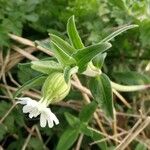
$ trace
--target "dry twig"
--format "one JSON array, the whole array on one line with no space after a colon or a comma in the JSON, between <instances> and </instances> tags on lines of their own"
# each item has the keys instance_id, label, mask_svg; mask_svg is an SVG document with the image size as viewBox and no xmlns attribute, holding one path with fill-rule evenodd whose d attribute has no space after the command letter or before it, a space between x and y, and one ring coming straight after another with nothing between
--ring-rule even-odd
<instances>
[{"instance_id":1,"label":"dry twig","mask_svg":"<svg viewBox=\"0 0 150 150\"><path fill-rule=\"evenodd\" d=\"M131 131L124 139L116 148L116 150L124 150L135 138L139 133L143 131L143 129L145 129L150 123L150 117L146 117L145 119L144 117L144 121L141 119L138 120L138 121L132 129Z\"/></svg>"},{"instance_id":2,"label":"dry twig","mask_svg":"<svg viewBox=\"0 0 150 150\"><path fill-rule=\"evenodd\" d=\"M75 150L80 150L81 145L83 138L84 134L81 133L78 139L78 140Z\"/></svg>"},{"instance_id":3,"label":"dry twig","mask_svg":"<svg viewBox=\"0 0 150 150\"><path fill-rule=\"evenodd\" d=\"M25 141L24 145L23 145L21 150L25 150L28 144L33 133L35 129L35 126L32 126L31 131L28 136L26 140Z\"/></svg>"}]
</instances>

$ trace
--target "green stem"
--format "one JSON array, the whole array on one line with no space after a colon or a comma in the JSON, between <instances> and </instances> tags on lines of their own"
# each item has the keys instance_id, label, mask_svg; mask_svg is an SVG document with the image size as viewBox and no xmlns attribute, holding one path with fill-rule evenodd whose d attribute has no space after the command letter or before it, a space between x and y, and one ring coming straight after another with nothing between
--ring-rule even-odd
<instances>
[{"instance_id":1,"label":"green stem","mask_svg":"<svg viewBox=\"0 0 150 150\"><path fill-rule=\"evenodd\" d=\"M131 92L135 91L144 90L148 88L150 88L150 84L142 85L124 85L118 84L114 82L111 81L111 84L112 88L116 89L117 91L126 92Z\"/></svg>"}]
</instances>

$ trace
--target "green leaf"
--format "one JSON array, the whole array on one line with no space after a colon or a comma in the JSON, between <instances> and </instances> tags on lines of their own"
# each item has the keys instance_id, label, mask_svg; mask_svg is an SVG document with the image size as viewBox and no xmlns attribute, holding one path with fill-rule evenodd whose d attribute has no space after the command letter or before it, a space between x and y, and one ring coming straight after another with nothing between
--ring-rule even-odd
<instances>
[{"instance_id":1,"label":"green leaf","mask_svg":"<svg viewBox=\"0 0 150 150\"><path fill-rule=\"evenodd\" d=\"M63 51L69 55L72 55L76 50L68 43L59 37L53 34L49 34L50 36L50 40L51 40L59 46Z\"/></svg>"},{"instance_id":2,"label":"green leaf","mask_svg":"<svg viewBox=\"0 0 150 150\"><path fill-rule=\"evenodd\" d=\"M66 83L68 83L69 80L71 75L70 72L71 69L70 66L66 66L68 67L65 67L64 72L64 78Z\"/></svg>"},{"instance_id":3,"label":"green leaf","mask_svg":"<svg viewBox=\"0 0 150 150\"><path fill-rule=\"evenodd\" d=\"M56 148L56 150L69 150L76 140L77 140L79 132L78 128L74 129L72 128L70 128L66 130L65 131L61 136L59 140L58 144Z\"/></svg>"},{"instance_id":4,"label":"green leaf","mask_svg":"<svg viewBox=\"0 0 150 150\"><path fill-rule=\"evenodd\" d=\"M107 42L111 40L115 37L124 32L127 30L137 27L139 26L137 25L129 25L122 27L116 31L112 33L105 38L101 41L100 42L100 43Z\"/></svg>"},{"instance_id":5,"label":"green leaf","mask_svg":"<svg viewBox=\"0 0 150 150\"><path fill-rule=\"evenodd\" d=\"M37 21L39 17L38 18L38 14L34 13L30 14L29 14L24 17L29 21L34 22L36 22Z\"/></svg>"},{"instance_id":6,"label":"green leaf","mask_svg":"<svg viewBox=\"0 0 150 150\"><path fill-rule=\"evenodd\" d=\"M107 55L107 53L101 53L103 54L98 54L93 60L94 67L95 65L96 67L101 69L103 67L104 61Z\"/></svg>"},{"instance_id":7,"label":"green leaf","mask_svg":"<svg viewBox=\"0 0 150 150\"><path fill-rule=\"evenodd\" d=\"M27 146L29 148L27 149L40 150L45 149L45 147L42 141L37 137L31 137L31 138Z\"/></svg>"},{"instance_id":8,"label":"green leaf","mask_svg":"<svg viewBox=\"0 0 150 150\"><path fill-rule=\"evenodd\" d=\"M65 112L65 117L67 121L71 127L75 127L75 125L79 125L80 124L80 120L78 118L71 114L67 112Z\"/></svg>"},{"instance_id":9,"label":"green leaf","mask_svg":"<svg viewBox=\"0 0 150 150\"><path fill-rule=\"evenodd\" d=\"M14 120L15 118L15 125L17 125L17 127L23 127L25 125L24 116L22 114L22 110L20 109L14 109L12 113L13 116L15 116Z\"/></svg>"},{"instance_id":10,"label":"green leaf","mask_svg":"<svg viewBox=\"0 0 150 150\"><path fill-rule=\"evenodd\" d=\"M51 47L49 40L50 39L45 39L47 40L39 41L35 41L35 45L36 43L38 47L39 46L51 51L52 50Z\"/></svg>"},{"instance_id":11,"label":"green leaf","mask_svg":"<svg viewBox=\"0 0 150 150\"><path fill-rule=\"evenodd\" d=\"M140 143L139 142L135 148L135 150L147 150L147 148L144 144Z\"/></svg>"},{"instance_id":12,"label":"green leaf","mask_svg":"<svg viewBox=\"0 0 150 150\"><path fill-rule=\"evenodd\" d=\"M40 75L40 76L34 78L28 81L19 88L15 93L13 97L15 98L17 96L22 92L29 89L37 86L41 86L44 82L47 76Z\"/></svg>"},{"instance_id":13,"label":"green leaf","mask_svg":"<svg viewBox=\"0 0 150 150\"><path fill-rule=\"evenodd\" d=\"M146 84L150 83L150 76L149 76L145 74L140 73L132 71L126 71L124 72L117 72L113 73L113 77L115 78L117 82L130 85L139 85Z\"/></svg>"},{"instance_id":14,"label":"green leaf","mask_svg":"<svg viewBox=\"0 0 150 150\"><path fill-rule=\"evenodd\" d=\"M95 131L97 130L92 130L92 128L88 126L86 125L88 124L83 124L83 123L79 126L82 126L80 128L82 133L89 137L92 137L90 138L94 141L98 141L104 138L103 135L97 132ZM105 141L104 142L98 143L97 144L98 147L103 150L107 150L108 146L107 148L107 145Z\"/></svg>"},{"instance_id":15,"label":"green leaf","mask_svg":"<svg viewBox=\"0 0 150 150\"><path fill-rule=\"evenodd\" d=\"M101 107L101 109L105 112L108 117L113 119L114 117L114 107L113 103L112 90L109 78L104 74L101 74L101 75L91 79L90 83L90 87L92 94L94 97L94 98L98 103Z\"/></svg>"},{"instance_id":16,"label":"green leaf","mask_svg":"<svg viewBox=\"0 0 150 150\"><path fill-rule=\"evenodd\" d=\"M9 103L5 101L1 101L0 104L0 118L2 118L7 112L7 110L9 110L11 106L10 103Z\"/></svg>"},{"instance_id":17,"label":"green leaf","mask_svg":"<svg viewBox=\"0 0 150 150\"><path fill-rule=\"evenodd\" d=\"M67 27L67 31L69 38L71 42L74 47L74 48L79 49L85 48L84 47L84 46L80 37L76 28L74 16L70 17L68 20Z\"/></svg>"},{"instance_id":18,"label":"green leaf","mask_svg":"<svg viewBox=\"0 0 150 150\"><path fill-rule=\"evenodd\" d=\"M5 125L1 124L0 125L0 142L2 140L7 132L7 127Z\"/></svg>"},{"instance_id":19,"label":"green leaf","mask_svg":"<svg viewBox=\"0 0 150 150\"><path fill-rule=\"evenodd\" d=\"M40 75L41 75L41 73L36 71L31 68L31 63L19 63L18 66L19 69L17 73L18 78L20 83L23 84L30 80L31 79L36 77Z\"/></svg>"},{"instance_id":20,"label":"green leaf","mask_svg":"<svg viewBox=\"0 0 150 150\"><path fill-rule=\"evenodd\" d=\"M52 43L54 50L55 55L58 60L62 65L67 66L73 64L75 64L76 63L74 59L66 53L65 52L65 51L60 48L56 43L52 42Z\"/></svg>"},{"instance_id":21,"label":"green leaf","mask_svg":"<svg viewBox=\"0 0 150 150\"><path fill-rule=\"evenodd\" d=\"M105 51L111 47L111 44L109 43L100 43L98 44L97 44L90 46L84 48L79 50L74 54L72 55L73 57L76 61L79 68L79 71L82 72L86 70L87 65L96 55Z\"/></svg>"},{"instance_id":22,"label":"green leaf","mask_svg":"<svg viewBox=\"0 0 150 150\"><path fill-rule=\"evenodd\" d=\"M13 115L9 115L4 121L5 126L7 126L7 129L9 133L13 133L14 131L15 126L14 121L14 116Z\"/></svg>"},{"instance_id":23,"label":"green leaf","mask_svg":"<svg viewBox=\"0 0 150 150\"><path fill-rule=\"evenodd\" d=\"M64 78L66 82L67 83L68 83L71 77L71 75L77 73L78 69L78 67L76 66L72 68L70 66L66 66L68 67L65 67L64 72Z\"/></svg>"},{"instance_id":24,"label":"green leaf","mask_svg":"<svg viewBox=\"0 0 150 150\"><path fill-rule=\"evenodd\" d=\"M25 142L23 138L22 137L20 138L19 139L12 142L8 145L7 150L19 150L23 147L22 146L24 143Z\"/></svg>"},{"instance_id":25,"label":"green leaf","mask_svg":"<svg viewBox=\"0 0 150 150\"><path fill-rule=\"evenodd\" d=\"M140 23L140 28L139 26L140 34L140 39L142 43L143 46L149 46L150 44L150 37L149 39L150 35L150 19L146 19L141 22Z\"/></svg>"},{"instance_id":26,"label":"green leaf","mask_svg":"<svg viewBox=\"0 0 150 150\"><path fill-rule=\"evenodd\" d=\"M119 0L110 0L110 4L111 2L115 7L119 7L120 9L125 10L126 6L125 8L125 2L122 0L117 1Z\"/></svg>"},{"instance_id":27,"label":"green leaf","mask_svg":"<svg viewBox=\"0 0 150 150\"><path fill-rule=\"evenodd\" d=\"M79 117L82 122L86 122L87 123L91 118L97 107L97 103L94 101L90 102L92 103L85 105L87 106L84 106L79 115Z\"/></svg>"},{"instance_id":28,"label":"green leaf","mask_svg":"<svg viewBox=\"0 0 150 150\"><path fill-rule=\"evenodd\" d=\"M63 70L62 66L58 63L54 61L44 61L38 60L40 61L32 61L31 64L31 68L35 70L45 74L49 74L53 72L61 72Z\"/></svg>"}]
</instances>

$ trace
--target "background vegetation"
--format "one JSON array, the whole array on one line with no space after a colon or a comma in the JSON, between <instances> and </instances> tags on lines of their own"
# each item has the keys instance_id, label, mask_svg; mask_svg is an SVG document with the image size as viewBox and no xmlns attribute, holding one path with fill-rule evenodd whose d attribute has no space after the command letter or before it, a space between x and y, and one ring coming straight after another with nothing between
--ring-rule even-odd
<instances>
[{"instance_id":1,"label":"background vegetation","mask_svg":"<svg viewBox=\"0 0 150 150\"><path fill-rule=\"evenodd\" d=\"M22 64L18 65L18 63L25 63L38 58L43 59L50 57L50 51L34 46L34 40L43 40L48 38L48 33L54 33L67 40L66 31L66 24L69 17L75 14L77 27L85 45L87 46L93 43L97 43L112 32L127 24L136 24L140 27L128 31L120 35L111 41L112 46L105 60L103 71L109 76L111 80L124 84L129 85L146 84L150 83L150 0L60 0L0 0L0 80L0 140L1 148L10 150L31 149L35 150L50 149L64 150L67 149L81 149L85 150L90 149L100 149L104 150L113 149L125 137L120 135L117 139L113 137L113 127L108 123L103 114L99 114L102 126L101 130L93 117L88 114L90 107L85 106L81 91L73 87L70 93L65 100L65 101L53 106L52 109L57 115L61 123L57 126L51 129L47 128L39 128L39 119L31 120L23 114L20 106L14 108L14 103L13 94L19 87L27 81L38 75L38 73L34 71L27 66ZM119 96L114 95L114 99L116 111L117 125L117 133L125 132L130 135L130 130L141 118L149 115L148 111L150 104L150 92L146 90L142 91L129 93L123 93ZM128 149L143 150L150 148L150 130L148 126L128 145ZM40 97L40 87L24 92L24 95L37 99ZM82 124L79 136L76 131L78 124L74 124L74 120L78 120ZM79 76L83 85L88 87L88 79L83 76ZM89 130L85 130L84 125L88 126L97 131ZM100 139L104 139L101 142L91 145L91 143ZM125 99L123 104L120 99ZM89 115L88 119L83 119Z\"/></svg>"}]
</instances>

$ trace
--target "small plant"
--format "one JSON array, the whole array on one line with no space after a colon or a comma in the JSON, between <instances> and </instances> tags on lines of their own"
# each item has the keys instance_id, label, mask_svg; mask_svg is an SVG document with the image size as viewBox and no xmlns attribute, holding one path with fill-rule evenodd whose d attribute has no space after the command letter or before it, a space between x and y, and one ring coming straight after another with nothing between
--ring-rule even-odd
<instances>
[{"instance_id":1,"label":"small plant","mask_svg":"<svg viewBox=\"0 0 150 150\"><path fill-rule=\"evenodd\" d=\"M0 149L13 150L24 150L28 149L39 150L110 150L114 149L119 150L129 149L140 150L145 150L150 149L150 71L150 0L50 0L0 0L0 104Z\"/></svg>"}]
</instances>

